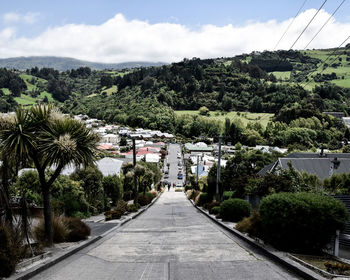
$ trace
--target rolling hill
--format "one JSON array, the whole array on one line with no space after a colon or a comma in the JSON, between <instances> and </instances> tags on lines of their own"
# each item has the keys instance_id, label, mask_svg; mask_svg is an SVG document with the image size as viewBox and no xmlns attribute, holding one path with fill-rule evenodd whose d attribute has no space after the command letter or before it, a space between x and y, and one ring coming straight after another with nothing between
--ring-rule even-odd
<instances>
[{"instance_id":1,"label":"rolling hill","mask_svg":"<svg viewBox=\"0 0 350 280\"><path fill-rule=\"evenodd\" d=\"M49 68L53 68L60 71L64 71L72 69L76 69L80 67L89 67L94 70L114 69L117 70L128 68L144 67L155 66L160 66L166 64L161 62L135 62L113 63L102 63L86 61L66 57L44 56L32 56L28 57L20 57L8 58L0 59L0 68L14 69L23 70L30 69L34 67L42 68L45 67Z\"/></svg>"}]
</instances>

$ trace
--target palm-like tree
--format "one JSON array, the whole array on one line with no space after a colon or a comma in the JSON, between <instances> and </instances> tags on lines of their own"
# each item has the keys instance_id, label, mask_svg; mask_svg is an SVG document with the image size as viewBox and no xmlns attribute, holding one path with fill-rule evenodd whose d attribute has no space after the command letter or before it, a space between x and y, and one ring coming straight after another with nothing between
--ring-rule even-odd
<instances>
[{"instance_id":1,"label":"palm-like tree","mask_svg":"<svg viewBox=\"0 0 350 280\"><path fill-rule=\"evenodd\" d=\"M65 165L73 163L77 166L81 164L85 166L92 164L94 160L95 145L98 140L98 136L91 131L82 123L64 116L54 107L50 105L37 105L28 110L19 107L14 116L7 119L3 129L0 130L0 139L2 139L3 150L9 155L21 161L27 159L31 160L38 172L44 204L45 234L47 239L48 245L52 245L52 236L53 238L50 198L50 188L61 172ZM46 176L45 171L53 167L54 169L50 176Z\"/></svg>"}]
</instances>

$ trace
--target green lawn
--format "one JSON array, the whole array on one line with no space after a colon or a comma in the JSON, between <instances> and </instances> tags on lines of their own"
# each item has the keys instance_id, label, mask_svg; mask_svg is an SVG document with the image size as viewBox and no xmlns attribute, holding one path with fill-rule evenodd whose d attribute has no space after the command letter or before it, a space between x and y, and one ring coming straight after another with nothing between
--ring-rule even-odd
<instances>
[{"instance_id":1,"label":"green lawn","mask_svg":"<svg viewBox=\"0 0 350 280\"><path fill-rule=\"evenodd\" d=\"M273 71L275 72L270 72L278 79L286 80L287 78L289 81L290 77L291 71L283 71L285 72L277 71Z\"/></svg>"},{"instance_id":2,"label":"green lawn","mask_svg":"<svg viewBox=\"0 0 350 280\"><path fill-rule=\"evenodd\" d=\"M109 96L113 93L118 91L118 87L115 85L113 85L113 86L109 88L103 87L101 91L102 92L106 92L107 94L107 96Z\"/></svg>"},{"instance_id":3,"label":"green lawn","mask_svg":"<svg viewBox=\"0 0 350 280\"><path fill-rule=\"evenodd\" d=\"M2 92L6 95L12 94L11 93L11 91L7 88L1 88Z\"/></svg>"},{"instance_id":4,"label":"green lawn","mask_svg":"<svg viewBox=\"0 0 350 280\"><path fill-rule=\"evenodd\" d=\"M222 113L218 111L214 112L215 111L211 112L210 111L210 116L204 118L208 118L221 121L224 122L226 118L228 118L232 120L237 119L241 120L244 125L246 125L250 122L259 122L265 128L268 122L274 115L274 114L264 113L260 113L238 112L230 112L222 114ZM195 110L184 110L180 111L175 111L176 116L187 115L196 115L200 116L199 111Z\"/></svg>"}]
</instances>

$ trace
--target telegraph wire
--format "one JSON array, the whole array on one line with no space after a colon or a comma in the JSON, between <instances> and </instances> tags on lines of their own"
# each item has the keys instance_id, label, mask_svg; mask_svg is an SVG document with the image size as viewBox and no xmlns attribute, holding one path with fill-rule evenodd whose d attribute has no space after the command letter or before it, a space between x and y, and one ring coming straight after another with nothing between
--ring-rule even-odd
<instances>
[{"instance_id":1,"label":"telegraph wire","mask_svg":"<svg viewBox=\"0 0 350 280\"><path fill-rule=\"evenodd\" d=\"M299 9L297 13L294 17L291 22L286 29L276 44L273 50L276 50L277 47L281 41L284 37L285 35L288 31L291 26L294 22L294 21L299 14L302 9L306 3L308 1L306 0L305 0Z\"/></svg>"},{"instance_id":2,"label":"telegraph wire","mask_svg":"<svg viewBox=\"0 0 350 280\"><path fill-rule=\"evenodd\" d=\"M312 18L308 23L306 26L294 42L290 48L290 50L291 50L303 34L306 30L317 15L320 11L327 1L328 0L325 0L317 11Z\"/></svg>"},{"instance_id":3,"label":"telegraph wire","mask_svg":"<svg viewBox=\"0 0 350 280\"><path fill-rule=\"evenodd\" d=\"M350 39L350 34L333 52L324 60L320 66L325 65L326 61L338 51L342 46L344 44ZM320 73L321 75L329 66L330 65L342 54L340 53L332 60L328 66L324 67ZM305 88L311 82L311 78L310 76L310 80L303 86ZM318 69L316 68L315 70L310 73L308 74L310 74L316 71ZM350 47L346 47L346 49L348 48Z\"/></svg>"},{"instance_id":4,"label":"telegraph wire","mask_svg":"<svg viewBox=\"0 0 350 280\"><path fill-rule=\"evenodd\" d=\"M343 0L332 14L322 26L313 37L309 42L304 48L304 50L306 49L315 38L321 31L330 20L335 14L343 4L346 0Z\"/></svg>"}]
</instances>

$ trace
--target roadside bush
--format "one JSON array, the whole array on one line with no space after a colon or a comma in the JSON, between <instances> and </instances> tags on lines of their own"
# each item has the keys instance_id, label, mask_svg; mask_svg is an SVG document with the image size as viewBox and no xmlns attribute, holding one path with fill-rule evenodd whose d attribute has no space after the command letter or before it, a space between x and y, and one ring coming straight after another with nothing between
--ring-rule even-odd
<instances>
[{"instance_id":1,"label":"roadside bush","mask_svg":"<svg viewBox=\"0 0 350 280\"><path fill-rule=\"evenodd\" d=\"M140 205L138 204L134 205L136 204L128 204L127 207L127 212L137 212L140 207Z\"/></svg>"},{"instance_id":2,"label":"roadside bush","mask_svg":"<svg viewBox=\"0 0 350 280\"><path fill-rule=\"evenodd\" d=\"M0 223L0 277L7 277L11 275L15 270L16 264L24 257L25 253L25 247L23 243L23 236L19 227L15 227L12 231L5 223Z\"/></svg>"},{"instance_id":3,"label":"roadside bush","mask_svg":"<svg viewBox=\"0 0 350 280\"><path fill-rule=\"evenodd\" d=\"M208 201L209 197L207 193L201 193L199 196L199 198L196 204L198 206L205 206L203 205L208 203Z\"/></svg>"},{"instance_id":4,"label":"roadside bush","mask_svg":"<svg viewBox=\"0 0 350 280\"><path fill-rule=\"evenodd\" d=\"M150 192L146 192L145 194L147 197L149 201L149 203L152 201L155 196Z\"/></svg>"},{"instance_id":5,"label":"roadside bush","mask_svg":"<svg viewBox=\"0 0 350 280\"><path fill-rule=\"evenodd\" d=\"M153 189L148 192L148 193L152 194L152 199L158 196L158 192L155 190Z\"/></svg>"},{"instance_id":6,"label":"roadside bush","mask_svg":"<svg viewBox=\"0 0 350 280\"><path fill-rule=\"evenodd\" d=\"M66 237L68 233L68 228L60 217L53 216L52 219L53 240L54 243L57 243L64 242ZM44 244L45 242L45 226L44 219L40 219L39 223L34 229L34 235L36 240L40 243Z\"/></svg>"},{"instance_id":7,"label":"roadside bush","mask_svg":"<svg viewBox=\"0 0 350 280\"><path fill-rule=\"evenodd\" d=\"M241 221L237 223L236 228L238 230L242 232L248 233L251 236L262 238L262 221L259 212L255 211L253 211L252 215L248 217L246 217Z\"/></svg>"},{"instance_id":8,"label":"roadside bush","mask_svg":"<svg viewBox=\"0 0 350 280\"><path fill-rule=\"evenodd\" d=\"M220 213L220 206L215 206L208 212L211 214L212 214L216 215Z\"/></svg>"},{"instance_id":9,"label":"roadside bush","mask_svg":"<svg viewBox=\"0 0 350 280\"><path fill-rule=\"evenodd\" d=\"M223 200L227 200L231 198L232 198L232 196L234 192L232 191L224 191L223 194L222 200L225 201Z\"/></svg>"},{"instance_id":10,"label":"roadside bush","mask_svg":"<svg viewBox=\"0 0 350 280\"><path fill-rule=\"evenodd\" d=\"M214 201L210 203L209 202L207 208L210 214L212 214L211 211L213 207L221 206L220 205L220 203L216 201Z\"/></svg>"},{"instance_id":11,"label":"roadside bush","mask_svg":"<svg viewBox=\"0 0 350 280\"><path fill-rule=\"evenodd\" d=\"M266 197L261 201L260 208L260 213L262 221L263 235L265 240L270 243L278 249L299 252L305 252L309 253L321 250L330 241L336 230L343 230L349 217L347 211L343 203L331 197L310 193L278 193Z\"/></svg>"},{"instance_id":12,"label":"roadside bush","mask_svg":"<svg viewBox=\"0 0 350 280\"><path fill-rule=\"evenodd\" d=\"M68 232L67 236L66 237L66 241L70 242L74 242L86 239L91 234L91 230L89 226L78 218L75 218L72 217L68 218L64 218L63 223L67 226Z\"/></svg>"},{"instance_id":13,"label":"roadside bush","mask_svg":"<svg viewBox=\"0 0 350 280\"><path fill-rule=\"evenodd\" d=\"M191 190L194 188L190 185L185 185L184 190L185 188L185 192L189 191L187 190Z\"/></svg>"},{"instance_id":14,"label":"roadside bush","mask_svg":"<svg viewBox=\"0 0 350 280\"><path fill-rule=\"evenodd\" d=\"M140 194L138 197L138 204L139 202L140 206L144 206L148 205L151 201L149 197L146 195Z\"/></svg>"},{"instance_id":15,"label":"roadside bush","mask_svg":"<svg viewBox=\"0 0 350 280\"><path fill-rule=\"evenodd\" d=\"M224 220L230 221L233 222L237 222L250 215L251 208L250 204L246 201L245 200L236 198L237 199L229 199L222 202L220 208L220 217Z\"/></svg>"}]
</instances>

